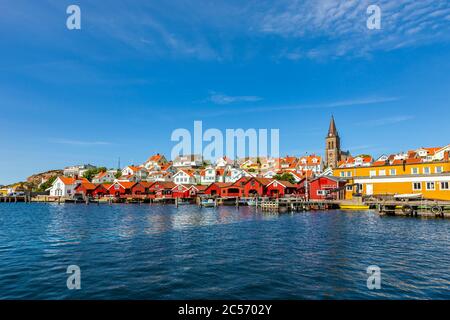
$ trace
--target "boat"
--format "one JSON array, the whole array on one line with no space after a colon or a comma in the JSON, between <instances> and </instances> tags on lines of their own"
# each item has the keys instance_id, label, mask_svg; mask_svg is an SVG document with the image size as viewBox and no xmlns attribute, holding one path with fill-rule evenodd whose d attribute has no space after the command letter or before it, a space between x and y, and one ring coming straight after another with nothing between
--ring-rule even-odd
<instances>
[{"instance_id":1,"label":"boat","mask_svg":"<svg viewBox=\"0 0 450 320\"><path fill-rule=\"evenodd\" d=\"M204 207L215 207L216 205L215 200L213 199L203 199L201 202L201 206Z\"/></svg>"},{"instance_id":2,"label":"boat","mask_svg":"<svg viewBox=\"0 0 450 320\"><path fill-rule=\"evenodd\" d=\"M345 210L369 210L370 208L370 206L369 205L359 204L341 204L340 207L340 209Z\"/></svg>"},{"instance_id":3,"label":"boat","mask_svg":"<svg viewBox=\"0 0 450 320\"><path fill-rule=\"evenodd\" d=\"M399 200L421 200L422 198L422 194L420 193L416 194L396 194L394 195L394 199Z\"/></svg>"},{"instance_id":4,"label":"boat","mask_svg":"<svg viewBox=\"0 0 450 320\"><path fill-rule=\"evenodd\" d=\"M247 201L247 205L250 206L256 206L256 200L252 199L248 200Z\"/></svg>"},{"instance_id":5,"label":"boat","mask_svg":"<svg viewBox=\"0 0 450 320\"><path fill-rule=\"evenodd\" d=\"M191 204L189 200L180 199L177 201L177 205L187 205Z\"/></svg>"}]
</instances>

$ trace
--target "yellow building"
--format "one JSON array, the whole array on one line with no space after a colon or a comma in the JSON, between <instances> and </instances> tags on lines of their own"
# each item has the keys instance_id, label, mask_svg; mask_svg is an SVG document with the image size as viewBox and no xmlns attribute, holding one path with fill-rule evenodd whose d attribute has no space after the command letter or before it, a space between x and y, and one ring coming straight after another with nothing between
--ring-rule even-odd
<instances>
[{"instance_id":1,"label":"yellow building","mask_svg":"<svg viewBox=\"0 0 450 320\"><path fill-rule=\"evenodd\" d=\"M368 166L344 167L337 168L333 170L333 175L340 178L345 178L348 182L345 193L346 199L352 199L355 195L370 196L401 195L406 195L413 194L422 195L424 199L450 200L450 160L442 161L424 162L420 159L409 159L405 160L397 160L389 164L381 163L374 163Z\"/></svg>"}]
</instances>

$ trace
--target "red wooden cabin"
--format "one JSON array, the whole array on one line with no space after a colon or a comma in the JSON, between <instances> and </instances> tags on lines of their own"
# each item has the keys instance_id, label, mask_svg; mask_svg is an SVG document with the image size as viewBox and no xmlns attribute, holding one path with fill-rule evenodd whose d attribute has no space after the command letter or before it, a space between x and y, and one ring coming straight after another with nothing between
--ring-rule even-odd
<instances>
[{"instance_id":1,"label":"red wooden cabin","mask_svg":"<svg viewBox=\"0 0 450 320\"><path fill-rule=\"evenodd\" d=\"M138 183L134 182L125 182L119 181L114 183L110 186L108 190L109 194L116 197L127 196L131 196L132 194L132 187Z\"/></svg>"},{"instance_id":2,"label":"red wooden cabin","mask_svg":"<svg viewBox=\"0 0 450 320\"><path fill-rule=\"evenodd\" d=\"M140 197L144 197L146 196L145 187L139 182L137 183L136 183L130 188L131 192L131 195L134 196Z\"/></svg>"},{"instance_id":3,"label":"red wooden cabin","mask_svg":"<svg viewBox=\"0 0 450 320\"><path fill-rule=\"evenodd\" d=\"M154 182L149 188L149 196L152 198L171 198L173 197L172 190L176 185L172 182Z\"/></svg>"},{"instance_id":4,"label":"red wooden cabin","mask_svg":"<svg viewBox=\"0 0 450 320\"><path fill-rule=\"evenodd\" d=\"M81 194L88 197L93 197L93 193L96 187L96 185L92 183L88 182L80 182L75 188L75 194Z\"/></svg>"},{"instance_id":5,"label":"red wooden cabin","mask_svg":"<svg viewBox=\"0 0 450 320\"><path fill-rule=\"evenodd\" d=\"M179 184L172 188L172 192L173 198L182 198L184 199L193 198L196 196L197 192L195 188L192 187L195 185L183 184Z\"/></svg>"},{"instance_id":6,"label":"red wooden cabin","mask_svg":"<svg viewBox=\"0 0 450 320\"><path fill-rule=\"evenodd\" d=\"M245 184L243 188L243 196L248 197L262 196L266 194L265 193L267 187L273 180L274 179L264 178L257 178L251 177Z\"/></svg>"},{"instance_id":7,"label":"red wooden cabin","mask_svg":"<svg viewBox=\"0 0 450 320\"><path fill-rule=\"evenodd\" d=\"M297 190L297 185L292 184L288 181L282 181L274 180L271 182L266 186L264 195L270 197L278 198L279 197L283 197L286 195L292 195L296 194Z\"/></svg>"},{"instance_id":8,"label":"red wooden cabin","mask_svg":"<svg viewBox=\"0 0 450 320\"><path fill-rule=\"evenodd\" d=\"M102 197L107 194L108 194L108 190L101 184L95 184L88 182L82 182L75 187L75 193L77 194L81 194L88 197Z\"/></svg>"},{"instance_id":9,"label":"red wooden cabin","mask_svg":"<svg viewBox=\"0 0 450 320\"><path fill-rule=\"evenodd\" d=\"M325 200L323 199L333 200L344 199L344 188L346 184L346 181L340 179L335 177L327 176L321 176L323 177L318 177L308 182L308 189L309 199L316 200Z\"/></svg>"},{"instance_id":10,"label":"red wooden cabin","mask_svg":"<svg viewBox=\"0 0 450 320\"><path fill-rule=\"evenodd\" d=\"M229 196L228 189L229 188L233 185L233 183L229 183L213 182L215 183L211 183L205 190L204 193L211 196L216 196L225 197ZM240 188L236 188L238 194L233 196L239 196L240 192Z\"/></svg>"}]
</instances>

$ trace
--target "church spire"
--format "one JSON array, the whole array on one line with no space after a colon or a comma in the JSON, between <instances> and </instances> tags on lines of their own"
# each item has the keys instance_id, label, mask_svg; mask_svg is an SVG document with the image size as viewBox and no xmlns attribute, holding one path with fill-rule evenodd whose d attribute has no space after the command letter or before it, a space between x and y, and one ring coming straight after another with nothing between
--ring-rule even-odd
<instances>
[{"instance_id":1,"label":"church spire","mask_svg":"<svg viewBox=\"0 0 450 320\"><path fill-rule=\"evenodd\" d=\"M328 134L329 137L334 136L338 136L338 134L335 123L334 118L334 116L331 117L331 118Z\"/></svg>"}]
</instances>

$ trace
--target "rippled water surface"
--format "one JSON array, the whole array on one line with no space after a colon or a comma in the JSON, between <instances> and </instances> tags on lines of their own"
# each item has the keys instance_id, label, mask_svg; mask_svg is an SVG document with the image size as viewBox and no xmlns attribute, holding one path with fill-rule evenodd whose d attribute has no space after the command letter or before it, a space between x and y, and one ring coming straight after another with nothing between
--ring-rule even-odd
<instances>
[{"instance_id":1,"label":"rippled water surface","mask_svg":"<svg viewBox=\"0 0 450 320\"><path fill-rule=\"evenodd\" d=\"M191 206L121 205L83 205L19 204L0 204L0 298L5 299L279 299L375 299L384 298L407 299L415 298L450 299L450 220L379 217L374 212L350 212L336 211L275 215L258 214L254 208L242 207L238 210L234 207L202 208ZM368 290L366 267L377 264L382 270L382 289L375 291ZM68 290L66 286L66 267L74 264L81 267L81 290Z\"/></svg>"}]
</instances>

